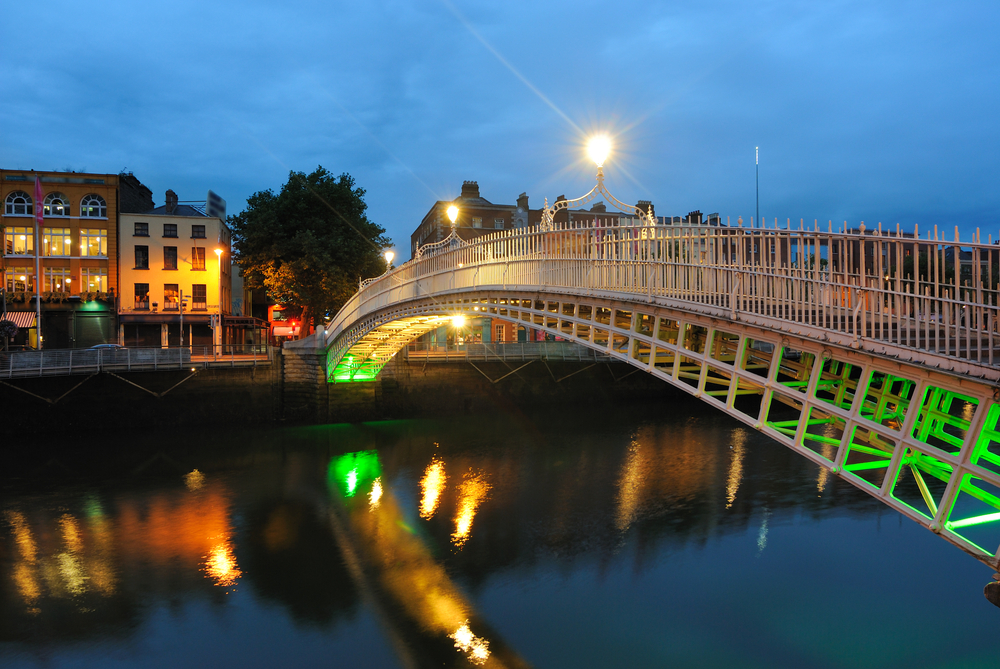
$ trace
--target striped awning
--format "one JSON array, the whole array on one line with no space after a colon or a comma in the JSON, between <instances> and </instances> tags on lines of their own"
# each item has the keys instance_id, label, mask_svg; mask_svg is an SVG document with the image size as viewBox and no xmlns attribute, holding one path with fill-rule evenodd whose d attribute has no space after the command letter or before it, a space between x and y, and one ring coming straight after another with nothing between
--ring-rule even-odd
<instances>
[{"instance_id":1,"label":"striped awning","mask_svg":"<svg viewBox=\"0 0 1000 669\"><path fill-rule=\"evenodd\" d=\"M0 320L9 320L15 323L20 328L33 328L35 325L36 312L12 311L8 311L4 317L0 318Z\"/></svg>"}]
</instances>

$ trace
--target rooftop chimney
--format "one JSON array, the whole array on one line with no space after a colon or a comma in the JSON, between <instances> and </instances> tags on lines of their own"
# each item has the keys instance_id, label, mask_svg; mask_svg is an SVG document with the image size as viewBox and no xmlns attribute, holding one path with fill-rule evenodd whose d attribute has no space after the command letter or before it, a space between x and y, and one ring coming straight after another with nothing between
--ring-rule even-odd
<instances>
[{"instance_id":1,"label":"rooftop chimney","mask_svg":"<svg viewBox=\"0 0 1000 669\"><path fill-rule=\"evenodd\" d=\"M469 199L480 198L479 186L477 181L464 181L461 190L460 198Z\"/></svg>"},{"instance_id":2,"label":"rooftop chimney","mask_svg":"<svg viewBox=\"0 0 1000 669\"><path fill-rule=\"evenodd\" d=\"M176 193L172 190L168 189L165 195L165 209L167 214L172 214L177 207L178 202L178 198Z\"/></svg>"},{"instance_id":3,"label":"rooftop chimney","mask_svg":"<svg viewBox=\"0 0 1000 669\"><path fill-rule=\"evenodd\" d=\"M522 192L517 199L516 205L524 211L528 211L529 208L528 203L528 197L526 192Z\"/></svg>"},{"instance_id":4,"label":"rooftop chimney","mask_svg":"<svg viewBox=\"0 0 1000 669\"><path fill-rule=\"evenodd\" d=\"M645 200L639 200L636 206L645 214L648 210L655 218L655 208L651 201Z\"/></svg>"}]
</instances>

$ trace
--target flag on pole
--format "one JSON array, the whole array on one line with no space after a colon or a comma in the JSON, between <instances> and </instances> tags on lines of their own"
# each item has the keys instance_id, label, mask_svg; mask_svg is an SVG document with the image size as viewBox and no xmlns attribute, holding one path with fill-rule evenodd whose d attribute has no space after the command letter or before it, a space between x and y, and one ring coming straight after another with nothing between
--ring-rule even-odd
<instances>
[{"instance_id":1,"label":"flag on pole","mask_svg":"<svg viewBox=\"0 0 1000 669\"><path fill-rule=\"evenodd\" d=\"M39 177L36 174L34 190L35 208L34 212L37 225L43 225L43 192Z\"/></svg>"}]
</instances>

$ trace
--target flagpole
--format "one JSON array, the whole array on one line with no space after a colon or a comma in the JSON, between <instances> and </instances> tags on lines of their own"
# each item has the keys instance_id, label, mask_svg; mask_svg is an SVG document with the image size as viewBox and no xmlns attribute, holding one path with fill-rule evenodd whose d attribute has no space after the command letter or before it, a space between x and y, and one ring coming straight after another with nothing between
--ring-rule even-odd
<instances>
[{"instance_id":1,"label":"flagpole","mask_svg":"<svg viewBox=\"0 0 1000 669\"><path fill-rule=\"evenodd\" d=\"M42 246L42 240L39 234L39 225L43 217L43 192L39 177L36 172L35 179L35 223L34 227L35 245L35 274L36 304L36 342L39 350L42 350L42 337L40 299L40 284L41 280L40 263L40 253Z\"/></svg>"}]
</instances>

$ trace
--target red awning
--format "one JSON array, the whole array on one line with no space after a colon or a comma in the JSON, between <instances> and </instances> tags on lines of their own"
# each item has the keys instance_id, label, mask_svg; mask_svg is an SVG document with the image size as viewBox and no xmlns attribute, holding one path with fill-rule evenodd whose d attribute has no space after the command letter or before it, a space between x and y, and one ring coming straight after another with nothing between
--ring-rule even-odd
<instances>
[{"instance_id":1,"label":"red awning","mask_svg":"<svg viewBox=\"0 0 1000 669\"><path fill-rule=\"evenodd\" d=\"M8 320L13 322L21 329L35 327L36 312L10 311L1 320Z\"/></svg>"}]
</instances>

